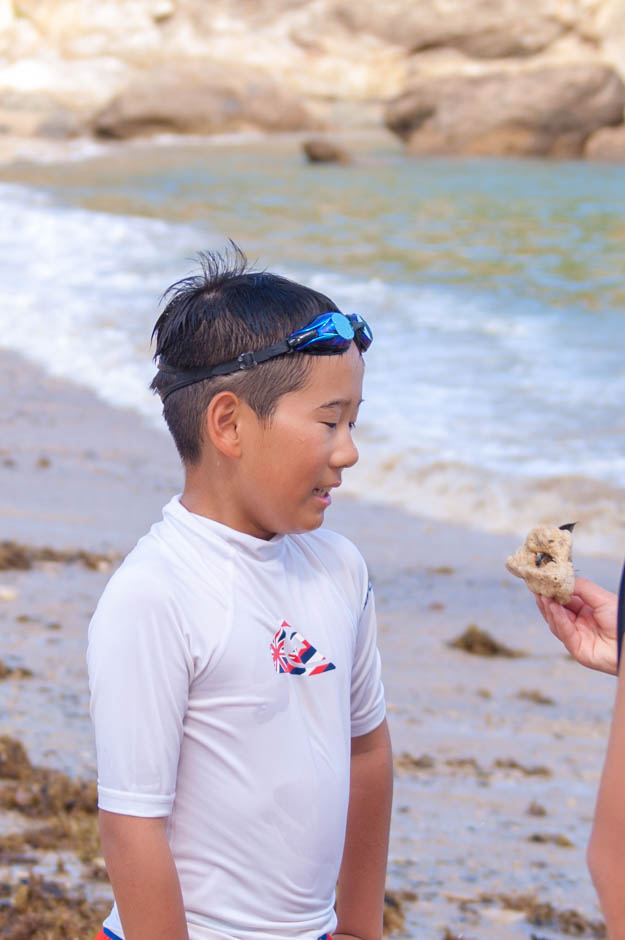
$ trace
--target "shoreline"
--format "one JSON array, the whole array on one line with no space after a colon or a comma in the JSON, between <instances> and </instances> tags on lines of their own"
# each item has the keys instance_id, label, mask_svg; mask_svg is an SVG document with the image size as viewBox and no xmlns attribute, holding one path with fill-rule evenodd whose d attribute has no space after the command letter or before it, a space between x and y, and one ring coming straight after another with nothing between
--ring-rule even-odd
<instances>
[{"instance_id":1,"label":"shoreline","mask_svg":"<svg viewBox=\"0 0 625 940\"><path fill-rule=\"evenodd\" d=\"M388 885L405 896L406 937L439 940L445 928L487 940L530 938L532 929L522 914L478 900L481 893L508 895L528 892L560 909L576 907L591 919L599 916L585 861L585 847L609 724L614 680L585 670L571 661L543 623L525 586L506 572L502 564L516 546L515 537L493 535L419 518L340 495L327 515L327 524L353 539L368 561L375 591L384 674L396 762L396 785ZM0 351L0 383L7 403L0 419L0 537L35 546L125 554L160 513L161 506L180 488L181 471L171 440L133 413L106 405L90 391L43 374L38 367L7 351ZM0 619L4 640L3 659L9 667L31 669L33 677L0 680L0 733L21 739L33 763L53 767L75 776L93 778L94 764L84 658L87 623L110 572L49 560L22 571L0 570ZM488 659L448 647L472 622L523 657ZM617 585L620 563L610 559L576 558L582 573L611 588ZM532 800L545 809L544 820L528 814ZM14 821L0 813L0 829L10 829ZM549 929L550 940L564 935Z\"/></svg>"},{"instance_id":2,"label":"shoreline","mask_svg":"<svg viewBox=\"0 0 625 940\"><path fill-rule=\"evenodd\" d=\"M139 153L144 150L148 151L187 148L255 147L279 150L296 146L301 149L303 141L314 138L328 140L343 146L353 147L356 155L379 146L401 153L405 150L397 137L381 124L350 127L337 127L321 130L273 132L257 130L209 134L179 134L167 133L116 140L86 136L57 140L52 138L5 135L0 139L0 169L6 170L24 164L43 165L64 164L124 153Z\"/></svg>"}]
</instances>

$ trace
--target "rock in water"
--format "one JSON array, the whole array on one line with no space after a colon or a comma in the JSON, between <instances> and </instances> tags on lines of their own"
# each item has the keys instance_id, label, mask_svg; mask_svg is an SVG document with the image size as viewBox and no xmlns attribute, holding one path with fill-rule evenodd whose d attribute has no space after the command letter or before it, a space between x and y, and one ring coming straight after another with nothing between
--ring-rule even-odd
<instances>
[{"instance_id":1,"label":"rock in water","mask_svg":"<svg viewBox=\"0 0 625 940\"><path fill-rule=\"evenodd\" d=\"M351 163L351 157L345 150L336 144L328 140L321 138L311 138L302 142L302 149L307 159L311 163L339 163L345 165Z\"/></svg>"},{"instance_id":2,"label":"rock in water","mask_svg":"<svg viewBox=\"0 0 625 940\"><path fill-rule=\"evenodd\" d=\"M560 604L567 604L570 600L573 592L575 577L572 562L572 533L568 529L542 525L534 528L530 531L524 543L506 562L506 569L517 577L522 578L533 593L553 598Z\"/></svg>"}]
</instances>

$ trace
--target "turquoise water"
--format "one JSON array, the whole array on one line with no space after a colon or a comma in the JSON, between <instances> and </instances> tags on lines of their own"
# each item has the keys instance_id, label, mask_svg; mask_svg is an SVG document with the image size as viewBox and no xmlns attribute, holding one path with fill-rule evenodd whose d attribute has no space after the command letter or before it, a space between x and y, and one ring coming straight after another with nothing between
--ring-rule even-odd
<instances>
[{"instance_id":1,"label":"turquoise water","mask_svg":"<svg viewBox=\"0 0 625 940\"><path fill-rule=\"evenodd\" d=\"M625 545L624 374L620 364L625 337L625 167L568 162L414 159L386 140L356 141L353 166L306 166L296 139L115 146L71 163L15 166L4 171L0 199L4 205L2 343L21 350L60 374L74 375L114 402L132 406L157 422L159 410L144 388L152 375L147 346L160 294L169 282L193 270L193 252L234 238L257 263L302 280L331 295L344 309L361 311L374 327L375 342L368 356L367 388L357 434L363 460L346 478L347 487L372 499L397 503L416 512L501 531L521 531L539 521L580 521L578 541L583 550L619 554Z\"/></svg>"}]
</instances>

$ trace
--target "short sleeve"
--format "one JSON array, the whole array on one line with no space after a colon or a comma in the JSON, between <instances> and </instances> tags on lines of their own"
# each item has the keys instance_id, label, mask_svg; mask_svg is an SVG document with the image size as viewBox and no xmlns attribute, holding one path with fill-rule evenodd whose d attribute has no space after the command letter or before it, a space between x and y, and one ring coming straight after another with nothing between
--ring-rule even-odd
<instances>
[{"instance_id":1,"label":"short sleeve","mask_svg":"<svg viewBox=\"0 0 625 940\"><path fill-rule=\"evenodd\" d=\"M132 565L128 571L120 569L108 584L90 624L87 656L91 699L90 709L95 733L98 769L98 804L100 808L115 813L145 817L169 816L174 802L178 764L193 662L177 617L176 607L153 576L147 579Z\"/></svg>"},{"instance_id":2,"label":"short sleeve","mask_svg":"<svg viewBox=\"0 0 625 940\"><path fill-rule=\"evenodd\" d=\"M351 736L355 737L363 735L377 728L384 719L386 711L383 685L381 679L381 665L380 656L377 646L377 628L374 598L370 583L368 583L364 604L358 623L354 661L352 671L351 696Z\"/></svg>"}]
</instances>

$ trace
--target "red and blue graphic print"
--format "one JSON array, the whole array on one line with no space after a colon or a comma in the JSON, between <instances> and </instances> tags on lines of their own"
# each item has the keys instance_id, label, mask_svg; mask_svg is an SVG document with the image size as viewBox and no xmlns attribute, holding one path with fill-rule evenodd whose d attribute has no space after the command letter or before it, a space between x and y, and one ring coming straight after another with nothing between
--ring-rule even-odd
<instances>
[{"instance_id":1,"label":"red and blue graphic print","mask_svg":"<svg viewBox=\"0 0 625 940\"><path fill-rule=\"evenodd\" d=\"M270 645L274 667L277 673L298 676L304 675L309 676L316 675L336 669L335 665L327 659L299 633L291 628L287 621L283 621L280 627L276 632Z\"/></svg>"}]
</instances>

